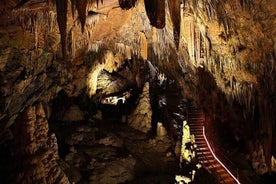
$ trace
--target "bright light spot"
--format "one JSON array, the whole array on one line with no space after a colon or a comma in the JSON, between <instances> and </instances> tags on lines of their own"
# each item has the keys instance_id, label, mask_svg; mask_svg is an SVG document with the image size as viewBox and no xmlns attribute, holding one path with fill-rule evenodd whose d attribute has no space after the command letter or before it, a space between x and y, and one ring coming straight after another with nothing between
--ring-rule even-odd
<instances>
[{"instance_id":1,"label":"bright light spot","mask_svg":"<svg viewBox=\"0 0 276 184\"><path fill-rule=\"evenodd\" d=\"M87 82L88 90L89 95L92 96L95 94L96 94L97 86L97 84L98 76L101 71L104 67L104 64L97 63L99 62L97 61L96 61L88 76Z\"/></svg>"},{"instance_id":2,"label":"bright light spot","mask_svg":"<svg viewBox=\"0 0 276 184\"><path fill-rule=\"evenodd\" d=\"M101 102L102 104L117 105L119 101L120 102L123 104L124 104L129 97L130 99L131 94L128 90L127 92L125 92L120 96L112 96L106 97L102 99L101 98Z\"/></svg>"},{"instance_id":3,"label":"bright light spot","mask_svg":"<svg viewBox=\"0 0 276 184\"><path fill-rule=\"evenodd\" d=\"M180 184L180 183L184 183L183 182L187 184L191 182L192 181L191 178L184 176L180 175L176 175L175 178L176 182Z\"/></svg>"},{"instance_id":4,"label":"bright light spot","mask_svg":"<svg viewBox=\"0 0 276 184\"><path fill-rule=\"evenodd\" d=\"M190 134L190 128L187 122L188 121L183 121L183 129L182 140L181 153L180 162L181 162L185 161L189 163L194 158L195 158L194 144L194 140L193 135Z\"/></svg>"}]
</instances>

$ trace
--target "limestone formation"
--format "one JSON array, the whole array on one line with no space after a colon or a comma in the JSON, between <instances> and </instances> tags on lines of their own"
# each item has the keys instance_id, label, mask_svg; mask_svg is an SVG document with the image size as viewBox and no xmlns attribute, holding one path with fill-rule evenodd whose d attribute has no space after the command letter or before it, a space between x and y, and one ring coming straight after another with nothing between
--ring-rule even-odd
<instances>
[{"instance_id":1,"label":"limestone formation","mask_svg":"<svg viewBox=\"0 0 276 184\"><path fill-rule=\"evenodd\" d=\"M59 166L58 163L59 158L57 140L55 134L49 133L48 122L45 116L45 112L41 103L39 103L36 105L27 107L23 112L19 114L15 121L13 145L14 145L14 159L17 163L14 163L14 171L15 173L11 179L12 182L17 183L27 183L25 184L34 183L54 183L69 184L69 181L67 177Z\"/></svg>"},{"instance_id":2,"label":"limestone formation","mask_svg":"<svg viewBox=\"0 0 276 184\"><path fill-rule=\"evenodd\" d=\"M145 133L148 133L151 129L151 120L152 112L150 103L149 90L149 84L148 82L144 84L143 91L139 98L139 102L135 110L129 115L128 120L128 124L135 129L136 129Z\"/></svg>"},{"instance_id":3,"label":"limestone formation","mask_svg":"<svg viewBox=\"0 0 276 184\"><path fill-rule=\"evenodd\" d=\"M161 122L158 122L157 125L157 136L158 136L162 137L167 135L167 130L166 129Z\"/></svg>"},{"instance_id":4,"label":"limestone formation","mask_svg":"<svg viewBox=\"0 0 276 184\"><path fill-rule=\"evenodd\" d=\"M138 106L135 99L130 99L129 110L136 108L131 114L126 114L130 126L145 133L151 131L151 121L152 111L147 82L141 95L140 90L143 86L143 79L148 78L148 73L143 73L144 60L148 60L163 73L162 80L172 79L179 88L178 92L183 98L188 99L204 109L209 123L224 130L215 132L213 136L222 142L226 131L230 140L235 140L235 145L229 151L246 152L254 170L249 172L263 174L275 170L275 161L270 159L276 154L275 144L276 140L276 97L276 69L275 64L276 42L276 5L275 0L227 0L221 1L213 0L191 1L169 0L80 0L6 0L0 2L0 126L1 148L6 146L16 148L12 153L22 163L14 175L18 182L25 183L32 181L38 183L65 182L65 178L56 163L57 155L55 137L48 132L48 120L51 116L52 101L63 91L69 99L89 96L88 100L79 101L80 105L95 104L94 120L103 121L98 104L99 97L105 97L114 93L119 96L129 88L133 88L139 98ZM85 136L78 132L69 138L60 137L72 145L85 143ZM65 121L82 120L86 117L80 112L73 114L69 106L65 117ZM176 126L167 129L174 130L175 136L182 133L174 127L182 127L174 118L169 124ZM95 144L95 137L91 136L91 144ZM165 93L170 93L172 89L165 88ZM11 137L15 146L10 146ZM13 136L6 132L14 132ZM88 104L80 104L84 101ZM229 144L219 144L225 146ZM26 170L23 166L28 166Z\"/></svg>"}]
</instances>

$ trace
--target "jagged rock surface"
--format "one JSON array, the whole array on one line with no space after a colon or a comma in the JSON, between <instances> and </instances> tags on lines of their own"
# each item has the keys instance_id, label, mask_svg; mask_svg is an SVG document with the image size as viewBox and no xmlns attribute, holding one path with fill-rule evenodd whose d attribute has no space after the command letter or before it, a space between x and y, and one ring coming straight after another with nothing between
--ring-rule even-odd
<instances>
[{"instance_id":1,"label":"jagged rock surface","mask_svg":"<svg viewBox=\"0 0 276 184\"><path fill-rule=\"evenodd\" d=\"M149 84L147 81L144 86L143 91L139 98L139 102L135 110L129 115L128 120L128 124L135 129L136 129L145 133L149 132L151 129L151 125L152 111L150 102L149 91Z\"/></svg>"},{"instance_id":2,"label":"jagged rock surface","mask_svg":"<svg viewBox=\"0 0 276 184\"><path fill-rule=\"evenodd\" d=\"M40 103L35 106L30 106L26 108L23 112L19 114L15 121L13 146L14 150L14 159L16 162L14 166L15 172L11 180L15 183L27 183L25 184L34 183L55 183L68 184L70 183L67 177L59 166L58 163L59 158L58 151L57 139L54 133L49 133L48 123L45 112L41 103Z\"/></svg>"},{"instance_id":3,"label":"jagged rock surface","mask_svg":"<svg viewBox=\"0 0 276 184\"><path fill-rule=\"evenodd\" d=\"M43 101L47 103L54 98L59 91L64 90L69 96L78 96L88 85L93 84L90 96L96 95L98 72L104 68L101 64L105 63L102 51L110 50L121 57L111 59L110 65L105 66L111 71L115 71L120 65L122 60L126 58L140 62L139 58L148 59L154 63L170 77L175 78L177 83L184 89L179 92L184 96L195 101L205 109L211 121L218 120L216 125L227 124L232 137L237 139L239 143L248 145L256 140L262 140L266 167L270 170L271 156L276 154L275 144L276 140L275 129L275 77L276 30L275 25L275 0L237 1L230 0L222 1L185 1L180 11L180 33L178 31L178 15L172 16L167 12L163 13L163 9L168 10L167 4L162 1L156 13L161 20L152 18L155 25L161 24L163 29L152 28L146 12L144 1L139 0L127 10L123 10L118 7L118 1L109 1L105 4L98 3L98 9L89 4L87 8L92 11L99 11L97 16L87 16L87 23L84 27L77 20L77 16L72 16L72 12L68 10L66 30L64 16L61 21L63 48L60 43L60 36L57 21L57 12L51 1L29 1L9 0L0 2L1 18L0 27L0 115L1 127L5 128L3 132L12 125L17 114L37 101ZM254 143L253 149L247 150L249 155L259 149L258 143ZM178 34L180 34L178 51L174 43ZM64 62L61 58L62 51L68 56L68 60ZM134 75L139 80L138 72ZM264 158L258 157L260 163ZM92 76L87 81L87 75ZM68 35L65 42L64 35ZM153 5L147 5L152 9Z\"/></svg>"}]
</instances>

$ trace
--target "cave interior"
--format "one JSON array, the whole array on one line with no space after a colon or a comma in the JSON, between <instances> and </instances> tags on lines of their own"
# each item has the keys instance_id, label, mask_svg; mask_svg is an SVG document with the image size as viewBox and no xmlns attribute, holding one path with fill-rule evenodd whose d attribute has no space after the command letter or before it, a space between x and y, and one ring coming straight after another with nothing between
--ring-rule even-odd
<instances>
[{"instance_id":1,"label":"cave interior","mask_svg":"<svg viewBox=\"0 0 276 184\"><path fill-rule=\"evenodd\" d=\"M0 5L0 172L0 183L37 184L85 184L89 183L106 184L174 184L187 183L191 184L222 183L219 176L200 161L194 140L192 119L195 115L201 118L203 129L216 155L229 169L242 184L276 184L276 0L93 0L1 0Z\"/></svg>"}]
</instances>

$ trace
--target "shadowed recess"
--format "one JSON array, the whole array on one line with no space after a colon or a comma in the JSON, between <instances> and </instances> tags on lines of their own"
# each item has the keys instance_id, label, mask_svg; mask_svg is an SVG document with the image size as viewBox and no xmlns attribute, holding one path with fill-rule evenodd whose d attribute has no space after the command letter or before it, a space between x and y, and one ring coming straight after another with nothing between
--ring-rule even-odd
<instances>
[{"instance_id":1,"label":"shadowed recess","mask_svg":"<svg viewBox=\"0 0 276 184\"><path fill-rule=\"evenodd\" d=\"M134 7L137 1L138 0L119 0L119 4L122 9L126 9L126 10L131 8Z\"/></svg>"},{"instance_id":2,"label":"shadowed recess","mask_svg":"<svg viewBox=\"0 0 276 184\"><path fill-rule=\"evenodd\" d=\"M157 28L161 29L165 27L165 0L145 0L145 7L147 15L150 21L151 25Z\"/></svg>"}]
</instances>

